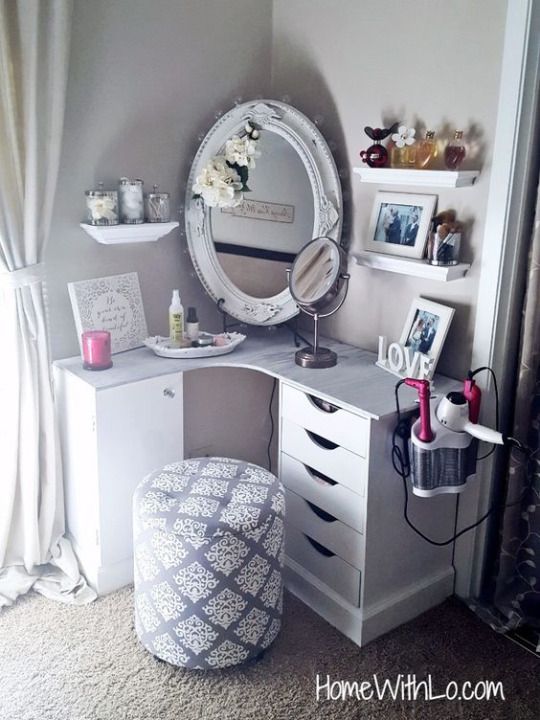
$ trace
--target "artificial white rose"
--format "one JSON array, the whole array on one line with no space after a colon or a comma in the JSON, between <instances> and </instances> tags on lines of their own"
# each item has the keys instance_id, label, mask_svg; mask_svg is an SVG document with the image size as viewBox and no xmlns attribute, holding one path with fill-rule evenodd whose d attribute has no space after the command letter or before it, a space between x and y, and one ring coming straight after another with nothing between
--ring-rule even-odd
<instances>
[{"instance_id":1,"label":"artificial white rose","mask_svg":"<svg viewBox=\"0 0 540 720\"><path fill-rule=\"evenodd\" d=\"M112 198L108 197L99 198L89 198L87 202L91 214L94 221L105 219L112 222L116 222L118 219L116 208L116 203Z\"/></svg>"},{"instance_id":2,"label":"artificial white rose","mask_svg":"<svg viewBox=\"0 0 540 720\"><path fill-rule=\"evenodd\" d=\"M225 158L229 163L247 167L251 169L256 166L255 159L260 157L260 153L257 149L257 143L248 136L241 138L235 134L231 139L226 142L225 149Z\"/></svg>"},{"instance_id":3,"label":"artificial white rose","mask_svg":"<svg viewBox=\"0 0 540 720\"><path fill-rule=\"evenodd\" d=\"M242 191L242 184L239 176L237 172L227 164L225 157L221 156L215 156L208 163L197 178L195 183L192 188L194 193L201 196L208 207L233 207L241 203L243 198Z\"/></svg>"}]
</instances>

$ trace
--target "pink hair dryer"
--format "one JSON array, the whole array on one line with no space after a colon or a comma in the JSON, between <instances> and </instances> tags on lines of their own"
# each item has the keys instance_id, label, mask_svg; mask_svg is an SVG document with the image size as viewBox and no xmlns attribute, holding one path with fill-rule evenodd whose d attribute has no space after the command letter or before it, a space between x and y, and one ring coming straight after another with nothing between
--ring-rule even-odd
<instances>
[{"instance_id":1,"label":"pink hair dryer","mask_svg":"<svg viewBox=\"0 0 540 720\"><path fill-rule=\"evenodd\" d=\"M430 399L431 395L430 382L424 379L405 378L405 384L417 390L419 398L420 416L420 430L418 434L418 439L424 442L428 443L432 442L434 437L431 426L430 413Z\"/></svg>"}]
</instances>

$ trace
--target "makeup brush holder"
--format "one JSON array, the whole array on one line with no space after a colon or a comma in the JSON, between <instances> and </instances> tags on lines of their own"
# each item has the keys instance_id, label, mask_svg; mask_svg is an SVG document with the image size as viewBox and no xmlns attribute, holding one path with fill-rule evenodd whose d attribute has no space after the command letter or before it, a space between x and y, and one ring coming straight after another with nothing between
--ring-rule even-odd
<instances>
[{"instance_id":1,"label":"makeup brush holder","mask_svg":"<svg viewBox=\"0 0 540 720\"><path fill-rule=\"evenodd\" d=\"M428 262L433 265L438 266L450 266L459 264L459 260L461 241L461 233L450 233L443 239L436 230L431 236L428 246Z\"/></svg>"}]
</instances>

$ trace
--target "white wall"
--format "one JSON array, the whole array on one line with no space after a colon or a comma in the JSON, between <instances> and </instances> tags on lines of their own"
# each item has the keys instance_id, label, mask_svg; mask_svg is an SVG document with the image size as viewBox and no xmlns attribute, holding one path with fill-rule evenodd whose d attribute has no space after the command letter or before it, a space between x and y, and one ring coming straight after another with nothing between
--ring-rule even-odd
<instances>
[{"instance_id":1,"label":"white wall","mask_svg":"<svg viewBox=\"0 0 540 720\"><path fill-rule=\"evenodd\" d=\"M239 95L247 98L267 94L270 75L271 0L226 0L75 0L63 150L50 243L46 254L52 353L55 359L79 352L66 284L70 281L137 270L150 334L168 333L168 309L172 288L180 287L184 305L197 305L202 328L220 330L220 318L198 282L178 230L154 244L101 246L82 231L78 225L84 215L84 192L102 180L113 188L120 175L144 178L147 188L158 182L163 190L170 191L174 219L183 200L188 169L199 143L197 137L213 124L216 110L228 110ZM249 440L228 451L264 463L267 439L267 415L259 410L267 405L272 381L265 377L252 388L251 397L238 395L224 371L212 374L195 373L186 375L186 453L203 446L225 452L222 418L217 416L211 403L201 401L210 397L223 409L235 407L237 416L256 429Z\"/></svg>"},{"instance_id":2,"label":"white wall","mask_svg":"<svg viewBox=\"0 0 540 720\"><path fill-rule=\"evenodd\" d=\"M442 191L438 189L431 191L439 196L439 209L454 207L469 227L463 257L474 265L466 279L444 284L353 266L348 299L340 312L325 323L326 334L375 351L378 334L385 334L391 339L398 339L413 296L420 295L455 306L456 313L438 369L458 378L468 369L474 326L482 241L497 107L506 0L361 0L339 0L274 0L273 29L272 93L277 97L289 95L293 104L312 118L319 114L325 116L321 128L327 139L337 144L336 160L345 173L360 162L358 153L371 143L362 128L396 120L438 131L448 137L452 128L464 129L480 154L468 163L483 170L475 187ZM377 188L349 177L343 180L348 201L351 249L361 248ZM387 186L382 190L415 192L419 189Z\"/></svg>"},{"instance_id":3,"label":"white wall","mask_svg":"<svg viewBox=\"0 0 540 720\"><path fill-rule=\"evenodd\" d=\"M84 215L84 192L102 180L113 187L121 175L144 178L147 188L158 182L163 190L171 191L173 220L183 199L188 168L198 146L197 136L213 124L215 111L229 109L237 96L251 97L266 92L270 60L271 0L258 0L256 6L249 0L151 0L75 0L63 151L51 237L47 257L52 353L55 358L77 353L77 343L66 282L130 271L138 271L150 334L166 333L171 290L179 286L185 304L197 305L204 326L219 327L217 316L193 273L189 256L182 254L178 230L158 242L138 245L105 246L97 244L77 226Z\"/></svg>"}]
</instances>

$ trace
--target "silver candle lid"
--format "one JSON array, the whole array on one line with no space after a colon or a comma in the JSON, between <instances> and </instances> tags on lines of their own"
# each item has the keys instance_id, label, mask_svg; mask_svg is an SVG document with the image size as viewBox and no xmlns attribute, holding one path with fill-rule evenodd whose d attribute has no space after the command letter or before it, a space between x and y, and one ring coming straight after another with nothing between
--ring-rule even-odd
<instances>
[{"instance_id":1,"label":"silver candle lid","mask_svg":"<svg viewBox=\"0 0 540 720\"><path fill-rule=\"evenodd\" d=\"M166 192L158 192L159 188L159 184L154 184L153 187L153 191L147 194L147 198L152 199L167 199L170 197L170 193Z\"/></svg>"},{"instance_id":2,"label":"silver candle lid","mask_svg":"<svg viewBox=\"0 0 540 720\"><path fill-rule=\"evenodd\" d=\"M130 180L129 178L125 177L121 177L119 181L119 185L132 185L141 186L145 183L144 182L143 180L139 179Z\"/></svg>"},{"instance_id":3,"label":"silver candle lid","mask_svg":"<svg viewBox=\"0 0 540 720\"><path fill-rule=\"evenodd\" d=\"M84 194L88 197L98 197L98 198L110 195L112 193L116 193L116 190L105 190L103 186L104 186L104 182L98 182L98 189L86 190Z\"/></svg>"}]
</instances>

